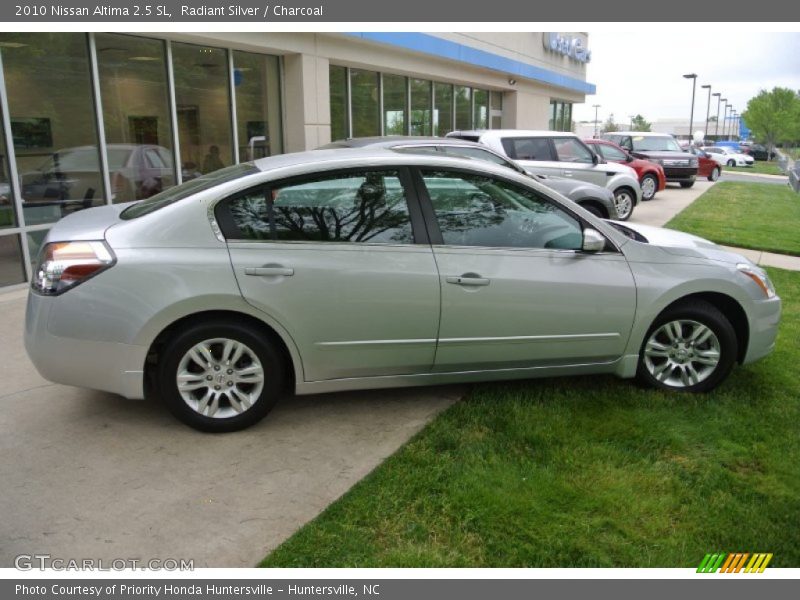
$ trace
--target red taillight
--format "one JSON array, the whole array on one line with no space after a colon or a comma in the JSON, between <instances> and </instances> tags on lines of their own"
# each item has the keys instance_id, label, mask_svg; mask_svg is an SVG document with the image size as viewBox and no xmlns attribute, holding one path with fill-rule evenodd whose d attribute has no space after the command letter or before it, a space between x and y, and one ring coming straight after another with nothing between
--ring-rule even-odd
<instances>
[{"instance_id":1,"label":"red taillight","mask_svg":"<svg viewBox=\"0 0 800 600\"><path fill-rule=\"evenodd\" d=\"M109 247L102 241L49 242L44 248L32 282L32 288L37 292L44 295L58 295L113 265L116 259Z\"/></svg>"}]
</instances>

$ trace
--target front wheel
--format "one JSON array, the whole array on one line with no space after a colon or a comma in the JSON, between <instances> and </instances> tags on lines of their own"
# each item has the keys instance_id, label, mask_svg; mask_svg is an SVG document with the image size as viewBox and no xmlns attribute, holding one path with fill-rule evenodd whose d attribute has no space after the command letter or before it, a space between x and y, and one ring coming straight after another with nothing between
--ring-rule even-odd
<instances>
[{"instance_id":1,"label":"front wheel","mask_svg":"<svg viewBox=\"0 0 800 600\"><path fill-rule=\"evenodd\" d=\"M654 198L658 189L658 180L656 176L652 174L647 174L641 179L642 196L642 200L648 201Z\"/></svg>"},{"instance_id":2,"label":"front wheel","mask_svg":"<svg viewBox=\"0 0 800 600\"><path fill-rule=\"evenodd\" d=\"M733 368L737 353L737 340L733 327L725 316L711 304L701 301L683 303L669 309L657 318L649 330L641 347L637 375L638 379L650 387L685 392L708 392L720 385Z\"/></svg>"},{"instance_id":3,"label":"front wheel","mask_svg":"<svg viewBox=\"0 0 800 600\"><path fill-rule=\"evenodd\" d=\"M193 326L177 334L165 347L159 362L158 379L161 394L171 412L184 423L198 430L209 432L227 432L243 429L260 421L272 408L283 392L286 380L285 367L281 352L271 342L242 324L232 321L217 321Z\"/></svg>"},{"instance_id":4,"label":"front wheel","mask_svg":"<svg viewBox=\"0 0 800 600\"><path fill-rule=\"evenodd\" d=\"M687 181L685 182L680 182L680 187L683 188L692 188L695 182L693 181Z\"/></svg>"},{"instance_id":5,"label":"front wheel","mask_svg":"<svg viewBox=\"0 0 800 600\"><path fill-rule=\"evenodd\" d=\"M714 167L708 177L708 180L714 182L718 180L720 176L721 169L718 167Z\"/></svg>"},{"instance_id":6,"label":"front wheel","mask_svg":"<svg viewBox=\"0 0 800 600\"><path fill-rule=\"evenodd\" d=\"M627 188L620 188L614 192L614 201L617 214L617 219L623 221L628 220L632 214L634 207L635 198L633 192Z\"/></svg>"}]
</instances>

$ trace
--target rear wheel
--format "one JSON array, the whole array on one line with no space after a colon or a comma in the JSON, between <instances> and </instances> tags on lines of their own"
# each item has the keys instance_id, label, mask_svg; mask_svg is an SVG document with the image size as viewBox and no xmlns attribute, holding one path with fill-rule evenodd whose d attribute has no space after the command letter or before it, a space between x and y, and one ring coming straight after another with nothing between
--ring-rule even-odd
<instances>
[{"instance_id":1,"label":"rear wheel","mask_svg":"<svg viewBox=\"0 0 800 600\"><path fill-rule=\"evenodd\" d=\"M666 311L656 319L647 334L641 348L637 376L640 381L652 387L685 392L709 392L723 382L733 368L737 353L737 340L733 327L724 315L712 305L701 301L680 304Z\"/></svg>"},{"instance_id":2,"label":"rear wheel","mask_svg":"<svg viewBox=\"0 0 800 600\"><path fill-rule=\"evenodd\" d=\"M158 381L162 396L171 412L184 423L198 430L210 432L226 432L240 430L257 423L270 411L282 394L286 380L285 364L281 352L268 340L241 324L233 321L219 321L195 325L177 334L165 347L159 364Z\"/></svg>"},{"instance_id":3,"label":"rear wheel","mask_svg":"<svg viewBox=\"0 0 800 600\"><path fill-rule=\"evenodd\" d=\"M608 216L602 209L592 202L587 202L585 203L579 203L580 206L592 214L600 218L608 218Z\"/></svg>"},{"instance_id":4,"label":"rear wheel","mask_svg":"<svg viewBox=\"0 0 800 600\"><path fill-rule=\"evenodd\" d=\"M732 167L736 166L736 163L734 159L729 159L727 162L727 166Z\"/></svg>"},{"instance_id":5,"label":"rear wheel","mask_svg":"<svg viewBox=\"0 0 800 600\"><path fill-rule=\"evenodd\" d=\"M708 177L708 180L713 182L718 180L719 179L721 170L720 167L714 167Z\"/></svg>"},{"instance_id":6,"label":"rear wheel","mask_svg":"<svg viewBox=\"0 0 800 600\"><path fill-rule=\"evenodd\" d=\"M614 193L614 201L618 220L624 221L629 219L632 214L634 207L635 197L633 191L628 188L619 188Z\"/></svg>"},{"instance_id":7,"label":"rear wheel","mask_svg":"<svg viewBox=\"0 0 800 600\"><path fill-rule=\"evenodd\" d=\"M649 201L654 197L658 189L658 180L656 176L652 174L647 174L641 179L642 196L642 200Z\"/></svg>"}]
</instances>

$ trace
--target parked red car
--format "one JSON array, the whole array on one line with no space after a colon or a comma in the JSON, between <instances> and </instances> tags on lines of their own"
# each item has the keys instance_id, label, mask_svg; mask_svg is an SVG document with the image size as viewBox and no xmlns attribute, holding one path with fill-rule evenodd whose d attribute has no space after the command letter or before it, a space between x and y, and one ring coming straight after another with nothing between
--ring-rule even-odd
<instances>
[{"instance_id":1,"label":"parked red car","mask_svg":"<svg viewBox=\"0 0 800 600\"><path fill-rule=\"evenodd\" d=\"M695 155L698 159L698 177L705 177L710 181L717 181L722 171L722 167L718 162L713 159L704 151L694 146L690 146L686 151Z\"/></svg>"},{"instance_id":2,"label":"parked red car","mask_svg":"<svg viewBox=\"0 0 800 600\"><path fill-rule=\"evenodd\" d=\"M608 161L627 165L635 170L639 179L642 190L642 200L651 200L657 192L666 189L666 178L664 170L661 165L646 160L635 158L625 150L613 142L597 139L587 139L583 141L590 146L598 155Z\"/></svg>"}]
</instances>

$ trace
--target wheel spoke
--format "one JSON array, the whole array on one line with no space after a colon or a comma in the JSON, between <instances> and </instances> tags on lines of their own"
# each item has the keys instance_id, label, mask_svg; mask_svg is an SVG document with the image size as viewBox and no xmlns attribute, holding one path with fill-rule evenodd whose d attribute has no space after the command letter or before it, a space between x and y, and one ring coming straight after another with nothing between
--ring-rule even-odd
<instances>
[{"instance_id":1,"label":"wheel spoke","mask_svg":"<svg viewBox=\"0 0 800 600\"><path fill-rule=\"evenodd\" d=\"M250 399L248 395L240 390L236 386L229 391L228 397L232 407L238 412L242 412L250 407Z\"/></svg>"},{"instance_id":2,"label":"wheel spoke","mask_svg":"<svg viewBox=\"0 0 800 600\"><path fill-rule=\"evenodd\" d=\"M718 364L720 357L720 353L715 349L709 349L696 352L694 358L694 362L710 366L715 366Z\"/></svg>"},{"instance_id":3,"label":"wheel spoke","mask_svg":"<svg viewBox=\"0 0 800 600\"><path fill-rule=\"evenodd\" d=\"M202 374L191 373L187 371L183 371L177 375L178 387L179 389L185 391L193 391L208 386L207 382Z\"/></svg>"},{"instance_id":4,"label":"wheel spoke","mask_svg":"<svg viewBox=\"0 0 800 600\"><path fill-rule=\"evenodd\" d=\"M189 351L189 356L196 364L206 370L214 361L213 357L209 349L204 345L198 344Z\"/></svg>"},{"instance_id":5,"label":"wheel spoke","mask_svg":"<svg viewBox=\"0 0 800 600\"><path fill-rule=\"evenodd\" d=\"M206 393L203 397L199 402L196 411L203 415L208 405L214 394L213 390L209 388Z\"/></svg>"},{"instance_id":6,"label":"wheel spoke","mask_svg":"<svg viewBox=\"0 0 800 600\"><path fill-rule=\"evenodd\" d=\"M681 382L684 386L689 386L692 384L690 378L690 377L685 366L684 366L679 369Z\"/></svg>"},{"instance_id":7,"label":"wheel spoke","mask_svg":"<svg viewBox=\"0 0 800 600\"><path fill-rule=\"evenodd\" d=\"M220 394L216 393L213 396L212 400L208 406L207 412L207 416L213 417L219 408Z\"/></svg>"},{"instance_id":8,"label":"wheel spoke","mask_svg":"<svg viewBox=\"0 0 800 600\"><path fill-rule=\"evenodd\" d=\"M713 333L711 329L702 324L698 324L694 329L689 339L697 345L701 345L707 341Z\"/></svg>"},{"instance_id":9,"label":"wheel spoke","mask_svg":"<svg viewBox=\"0 0 800 600\"><path fill-rule=\"evenodd\" d=\"M684 371L691 386L699 382L699 376L693 365L690 362L684 365L683 373Z\"/></svg>"},{"instance_id":10,"label":"wheel spoke","mask_svg":"<svg viewBox=\"0 0 800 600\"><path fill-rule=\"evenodd\" d=\"M261 381L263 378L263 370L260 365L254 364L244 368L236 370L237 380L244 382L251 383L257 381Z\"/></svg>"},{"instance_id":11,"label":"wheel spoke","mask_svg":"<svg viewBox=\"0 0 800 600\"><path fill-rule=\"evenodd\" d=\"M682 329L680 323L676 321L672 321L665 326L665 328L667 335L672 342L678 342L682 337Z\"/></svg>"},{"instance_id":12,"label":"wheel spoke","mask_svg":"<svg viewBox=\"0 0 800 600\"><path fill-rule=\"evenodd\" d=\"M668 357L668 347L652 338L648 342L645 349L646 355L654 357Z\"/></svg>"},{"instance_id":13,"label":"wheel spoke","mask_svg":"<svg viewBox=\"0 0 800 600\"><path fill-rule=\"evenodd\" d=\"M653 369L653 376L660 381L664 381L671 375L673 368L672 364L668 360L662 364L658 366Z\"/></svg>"}]
</instances>

